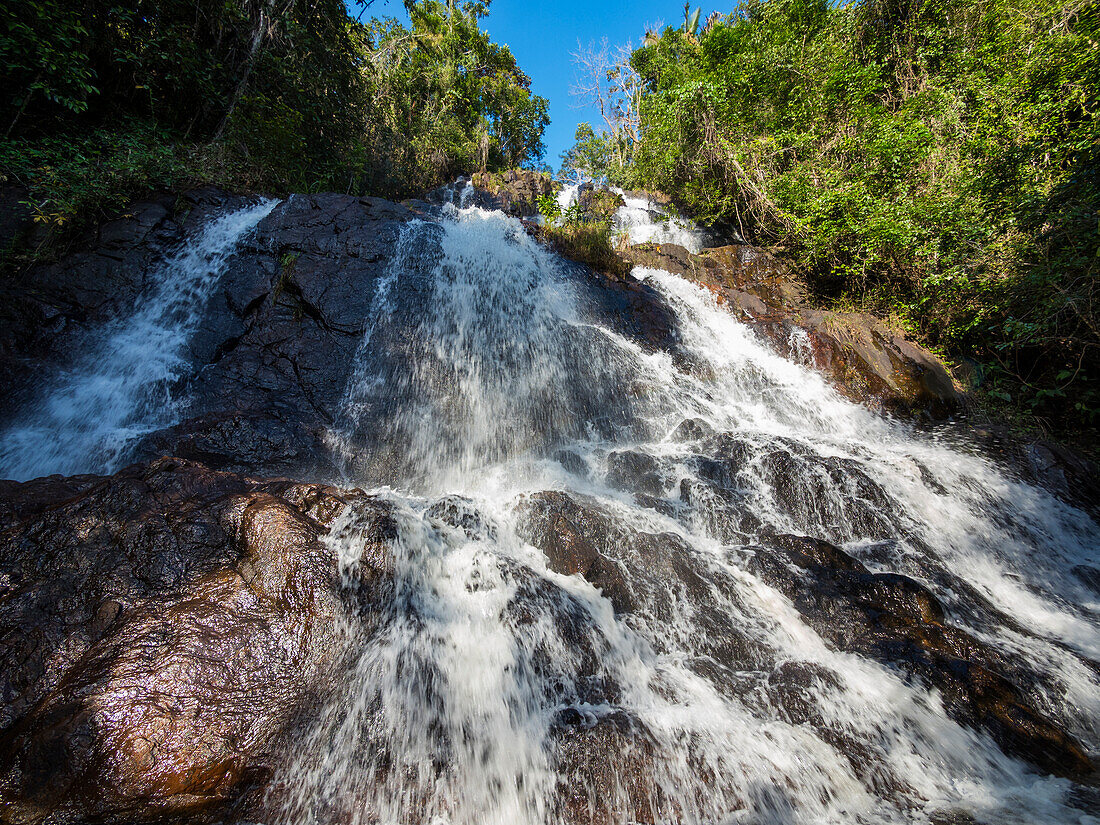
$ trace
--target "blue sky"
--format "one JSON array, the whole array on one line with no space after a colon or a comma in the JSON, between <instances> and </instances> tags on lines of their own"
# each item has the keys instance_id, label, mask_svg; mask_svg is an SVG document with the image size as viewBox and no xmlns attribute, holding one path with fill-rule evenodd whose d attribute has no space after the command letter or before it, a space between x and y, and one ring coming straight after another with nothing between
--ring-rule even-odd
<instances>
[{"instance_id":1,"label":"blue sky","mask_svg":"<svg viewBox=\"0 0 1100 825\"><path fill-rule=\"evenodd\" d=\"M577 51L578 38L583 44L606 37L612 45L631 41L638 46L647 26L659 23L679 25L683 17L683 2L672 0L562 0L555 2L524 2L520 0L492 0L489 14L481 23L495 41L510 46L520 67L531 77L533 90L549 100L551 123L543 136L547 148L545 160L556 169L560 164L560 154L571 146L577 122L589 121L595 126L600 117L595 110L574 107L577 101L568 93L575 77L570 53ZM379 17L396 17L408 22L401 0L377 0L365 13ZM712 9L706 6L704 16Z\"/></svg>"}]
</instances>

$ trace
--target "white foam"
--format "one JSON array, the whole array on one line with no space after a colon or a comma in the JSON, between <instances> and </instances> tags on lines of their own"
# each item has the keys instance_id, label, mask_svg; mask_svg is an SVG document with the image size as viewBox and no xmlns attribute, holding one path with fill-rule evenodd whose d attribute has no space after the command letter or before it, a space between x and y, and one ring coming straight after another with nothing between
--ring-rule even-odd
<instances>
[{"instance_id":1,"label":"white foam","mask_svg":"<svg viewBox=\"0 0 1100 825\"><path fill-rule=\"evenodd\" d=\"M704 234L692 221L670 214L666 208L645 197L628 197L623 190L612 187L611 191L624 197L624 205L616 211L613 228L627 236L631 244L647 243L678 244L696 255L704 247Z\"/></svg>"},{"instance_id":2,"label":"white foam","mask_svg":"<svg viewBox=\"0 0 1100 825\"><path fill-rule=\"evenodd\" d=\"M661 293L675 315L682 357L647 350L605 326L585 307L584 288L566 281L554 260L504 215L464 209L441 224L409 227L379 322L360 350L342 431L352 481L385 482L398 516L396 595L380 631L347 630L358 664L286 776L296 795L282 810L287 823L338 816L351 822L532 823L575 821L562 804L562 784L581 799L591 820L776 823L927 822L935 812L961 808L979 820L1003 823L1087 823L1092 818L1068 807L1070 783L1039 775L1002 752L987 735L952 722L937 695L880 663L830 649L783 596L747 571L752 547L728 546L704 518L676 519L607 484L608 453L628 448L662 461L666 502L675 514L680 480L694 480L695 444L667 437L680 422L693 418L741 440L749 454L736 479L749 510L771 529L811 535L841 544L876 569L895 569L924 581L947 605L952 621L1042 672L1036 700L1086 742L1096 742L1100 686L1088 660L1098 649L1097 605L1071 571L1096 551L1097 524L1038 489L1006 478L993 464L844 400L818 374L780 356L716 304L711 293L664 271L636 270L634 274ZM707 584L704 597L673 577L653 585L649 569L620 569L642 600L631 613L617 614L606 595L582 577L554 573L541 553L519 539L517 504L525 494L548 488L591 498L622 531L673 534ZM596 750L607 781L564 774L559 716L566 709L597 731L624 717L648 732ZM788 721L768 690L784 663L810 664L826 675L803 686L818 723ZM706 677L707 610L714 611L757 652ZM794 482L823 480L822 491L800 511L786 507L766 465L775 451L788 451ZM429 514L431 502L444 494L465 496L462 511L489 529L459 530ZM863 503L857 470L885 501L871 526L855 517ZM576 473L551 457L559 446L573 452L583 471ZM346 531L333 531L334 554L354 558ZM850 477L822 475L826 460L840 461ZM631 741L645 741L642 768L631 751ZM670 614L646 604L649 597L674 605ZM648 785L645 800L630 788L640 776ZM882 532L892 550L882 557Z\"/></svg>"}]
</instances>

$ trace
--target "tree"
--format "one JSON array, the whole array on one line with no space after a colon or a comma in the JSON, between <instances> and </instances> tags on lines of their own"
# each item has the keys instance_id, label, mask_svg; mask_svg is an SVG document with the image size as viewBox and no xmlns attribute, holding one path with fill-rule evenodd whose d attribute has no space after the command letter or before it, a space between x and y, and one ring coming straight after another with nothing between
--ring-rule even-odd
<instances>
[{"instance_id":1,"label":"tree","mask_svg":"<svg viewBox=\"0 0 1100 825\"><path fill-rule=\"evenodd\" d=\"M606 142L611 167L620 172L631 163L634 147L640 139L640 117L639 106L641 95L640 78L628 61L633 50L631 44L612 46L604 37L597 46L594 41L583 47L578 41L578 50L571 55L576 68L575 77L570 93L580 101L580 105L596 105L606 130Z\"/></svg>"}]
</instances>

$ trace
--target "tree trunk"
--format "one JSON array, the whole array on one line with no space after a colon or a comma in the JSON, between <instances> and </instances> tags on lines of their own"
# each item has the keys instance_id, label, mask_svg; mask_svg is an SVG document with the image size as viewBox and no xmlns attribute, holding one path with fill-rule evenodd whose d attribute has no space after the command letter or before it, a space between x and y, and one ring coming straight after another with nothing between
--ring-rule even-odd
<instances>
[{"instance_id":1,"label":"tree trunk","mask_svg":"<svg viewBox=\"0 0 1100 825\"><path fill-rule=\"evenodd\" d=\"M27 92L24 96L22 103L18 111L6 130L4 137L9 137L17 123L25 111L30 99L33 95L35 89L35 85L40 81L42 74L41 69L30 84Z\"/></svg>"},{"instance_id":2,"label":"tree trunk","mask_svg":"<svg viewBox=\"0 0 1100 825\"><path fill-rule=\"evenodd\" d=\"M223 118L211 141L216 142L221 139L226 127L242 97L257 59L268 28L268 18L265 11L262 7L259 18L253 36L248 58L245 64L244 70L230 100L229 105Z\"/></svg>"}]
</instances>

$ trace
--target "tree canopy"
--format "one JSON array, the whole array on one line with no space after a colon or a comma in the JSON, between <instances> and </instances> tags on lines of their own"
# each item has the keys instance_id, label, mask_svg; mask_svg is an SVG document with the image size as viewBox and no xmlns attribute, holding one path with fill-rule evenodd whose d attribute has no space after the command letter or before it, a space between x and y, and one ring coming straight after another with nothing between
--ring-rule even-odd
<instances>
[{"instance_id":1,"label":"tree canopy","mask_svg":"<svg viewBox=\"0 0 1100 825\"><path fill-rule=\"evenodd\" d=\"M495 44L479 26L488 3L406 2L411 24L351 17L341 0L9 0L0 11L0 129L0 173L36 191L35 207L44 220L70 219L103 194L149 184L167 184L188 176L222 184L273 190L337 189L395 196L424 191L462 172L537 163L543 155L542 133L548 122L547 101L531 92L530 82L507 47Z\"/></svg>"}]
</instances>

